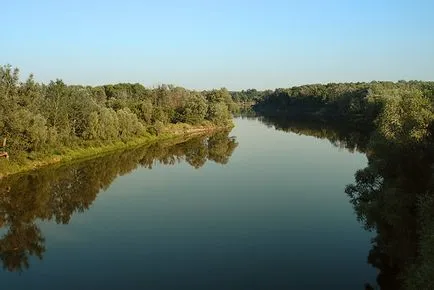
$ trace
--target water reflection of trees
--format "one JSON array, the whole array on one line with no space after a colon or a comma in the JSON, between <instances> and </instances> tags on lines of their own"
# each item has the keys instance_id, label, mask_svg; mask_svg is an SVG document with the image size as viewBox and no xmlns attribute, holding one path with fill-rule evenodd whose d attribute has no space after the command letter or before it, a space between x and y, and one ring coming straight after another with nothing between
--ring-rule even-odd
<instances>
[{"instance_id":1,"label":"water reflection of trees","mask_svg":"<svg viewBox=\"0 0 434 290\"><path fill-rule=\"evenodd\" d=\"M321 139L326 139L331 142L334 146L347 149L351 152L357 151L361 152L365 152L369 139L369 133L364 130L355 130L357 129L344 124L315 122L302 119L295 120L285 117L261 116L260 120L269 127L273 127L277 130L294 133L300 135L312 136Z\"/></svg>"},{"instance_id":2,"label":"water reflection of trees","mask_svg":"<svg viewBox=\"0 0 434 290\"><path fill-rule=\"evenodd\" d=\"M117 177L126 174L139 167L151 168L156 164L173 165L184 160L193 167L200 168L209 160L225 165L238 144L234 138L228 136L228 132L219 132L212 135L196 137L186 140L168 141L156 143L146 147L140 147L127 151L114 153L106 156L63 166L46 168L29 173L5 178L0 180L0 230L6 233L0 238L0 256L5 270L12 271L23 271L29 267L29 259L33 256L42 259L45 248L43 235L35 222L39 220L53 220L61 224L68 224L74 212L83 212L88 209L100 191L107 189Z\"/></svg>"},{"instance_id":3,"label":"water reflection of trees","mask_svg":"<svg viewBox=\"0 0 434 290\"><path fill-rule=\"evenodd\" d=\"M434 151L429 147L413 145L409 147L400 147L392 146L386 142L371 142L368 158L370 162L366 168L358 171L355 176L356 180L354 184L347 186L346 191L349 196L359 220L369 230L376 231L376 236L372 242L372 248L368 256L368 262L380 270L376 283L384 290L415 289L434 289L434 161Z\"/></svg>"},{"instance_id":4,"label":"water reflection of trees","mask_svg":"<svg viewBox=\"0 0 434 290\"><path fill-rule=\"evenodd\" d=\"M379 270L376 283L367 283L364 289L401 290L407 289L411 290L434 289L434 140L429 140L425 143L400 145L394 144L374 133L359 131L347 127L343 124L332 124L314 123L300 120L296 121L279 118L261 117L264 123L279 130L326 139L337 146L366 153L369 162L367 167L355 173L355 183L347 186L345 190L349 197L358 219L368 231L377 232L372 241L372 246L367 258L367 262Z\"/></svg>"}]
</instances>

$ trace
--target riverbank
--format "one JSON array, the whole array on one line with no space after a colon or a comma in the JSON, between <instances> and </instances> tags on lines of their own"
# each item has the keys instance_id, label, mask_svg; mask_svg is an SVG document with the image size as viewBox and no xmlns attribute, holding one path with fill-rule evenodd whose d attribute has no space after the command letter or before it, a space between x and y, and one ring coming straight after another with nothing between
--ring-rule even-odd
<instances>
[{"instance_id":1,"label":"riverbank","mask_svg":"<svg viewBox=\"0 0 434 290\"><path fill-rule=\"evenodd\" d=\"M148 145L160 141L179 138L187 139L197 135L207 134L216 131L232 129L233 125L225 126L218 126L212 123L208 123L196 126L182 123L172 124L165 127L156 135L149 134L123 141L121 140L104 144L93 142L86 142L71 148L58 148L50 153L46 153L43 157L39 156L30 156L24 160L16 161L13 156L8 160L4 159L0 161L0 178L15 174L22 173L38 169L47 166L57 164L63 164L76 161L93 158L119 150L123 150L135 147Z\"/></svg>"}]
</instances>

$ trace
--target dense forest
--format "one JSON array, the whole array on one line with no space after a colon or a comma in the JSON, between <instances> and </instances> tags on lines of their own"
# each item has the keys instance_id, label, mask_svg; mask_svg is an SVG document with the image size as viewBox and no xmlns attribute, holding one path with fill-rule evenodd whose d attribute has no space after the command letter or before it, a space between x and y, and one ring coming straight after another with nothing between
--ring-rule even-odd
<instances>
[{"instance_id":1,"label":"dense forest","mask_svg":"<svg viewBox=\"0 0 434 290\"><path fill-rule=\"evenodd\" d=\"M16 162L23 162L29 159L37 159L41 156L62 153L63 148L72 148L92 144L96 146L112 142L129 140L140 136L157 135L169 124L185 123L197 126L227 126L231 124L231 113L235 105L229 92L225 89L198 92L165 84L155 88L147 88L140 84L129 84L125 83L92 87L90 86L67 85L60 79L44 84L36 82L31 74L25 82L20 82L18 69L8 65L0 67L0 137L7 140L7 147L0 150L9 152L10 160Z\"/></svg>"},{"instance_id":2,"label":"dense forest","mask_svg":"<svg viewBox=\"0 0 434 290\"><path fill-rule=\"evenodd\" d=\"M389 130L390 134L396 133L407 130L410 125L416 130L426 130L426 126L432 121L432 117L434 97L434 82L408 81L395 82L346 83L334 84L336 83L299 86L286 89L277 89L264 95L254 106L254 110L262 115L271 116L289 116L293 119L304 119L330 123L335 122L343 122L347 125L359 128L361 126L375 130L379 124L374 124L381 116L384 120L382 129ZM425 134L420 131L414 134Z\"/></svg>"},{"instance_id":3,"label":"dense forest","mask_svg":"<svg viewBox=\"0 0 434 290\"><path fill-rule=\"evenodd\" d=\"M234 101L238 104L252 104L257 102L261 100L267 95L273 92L269 90L267 91L259 91L255 89L246 89L248 90L234 91L230 91L230 93Z\"/></svg>"}]
</instances>

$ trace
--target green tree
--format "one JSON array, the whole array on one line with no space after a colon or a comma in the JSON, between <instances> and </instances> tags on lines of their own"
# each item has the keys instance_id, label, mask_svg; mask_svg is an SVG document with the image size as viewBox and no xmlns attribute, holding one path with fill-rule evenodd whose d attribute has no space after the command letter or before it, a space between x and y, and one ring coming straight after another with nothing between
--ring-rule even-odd
<instances>
[{"instance_id":1,"label":"green tree","mask_svg":"<svg viewBox=\"0 0 434 290\"><path fill-rule=\"evenodd\" d=\"M434 120L434 109L429 99L424 97L421 91L417 90L413 90L404 93L402 97L390 99L387 100L383 111L379 118L379 127L380 131L386 138L398 143L410 144L415 142L418 143L430 136L430 127Z\"/></svg>"},{"instance_id":2,"label":"green tree","mask_svg":"<svg viewBox=\"0 0 434 290\"><path fill-rule=\"evenodd\" d=\"M229 124L231 115L226 104L224 103L211 103L208 108L207 116L206 118L214 123L221 125L225 125Z\"/></svg>"},{"instance_id":3,"label":"green tree","mask_svg":"<svg viewBox=\"0 0 434 290\"><path fill-rule=\"evenodd\" d=\"M205 98L201 95L197 93L193 93L187 100L185 105L182 111L183 122L194 124L197 124L201 122L205 119L207 113L208 107Z\"/></svg>"}]
</instances>

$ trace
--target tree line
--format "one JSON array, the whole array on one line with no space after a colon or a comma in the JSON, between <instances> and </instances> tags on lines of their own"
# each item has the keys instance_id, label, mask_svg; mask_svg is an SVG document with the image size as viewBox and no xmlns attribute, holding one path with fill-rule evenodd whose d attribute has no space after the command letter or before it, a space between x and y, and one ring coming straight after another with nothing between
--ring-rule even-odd
<instances>
[{"instance_id":1,"label":"tree line","mask_svg":"<svg viewBox=\"0 0 434 290\"><path fill-rule=\"evenodd\" d=\"M35 154L43 154L55 151L59 148L79 146L89 143L98 144L108 143L118 140L124 141L139 136L158 134L167 124L185 123L195 125L211 125L226 126L231 123L231 113L235 105L229 92L225 89L205 91L194 91L170 85L162 85L155 88L147 88L140 84L121 83L112 85L95 86L67 85L60 79L45 84L36 82L31 74L25 82L20 82L19 69L6 65L0 67L0 137L7 137L7 150L11 152L11 158L35 158Z\"/></svg>"},{"instance_id":2,"label":"tree line","mask_svg":"<svg viewBox=\"0 0 434 290\"><path fill-rule=\"evenodd\" d=\"M237 104L248 103L255 103L259 101L272 92L273 91L267 90L269 91L259 91L255 89L246 89L248 90L235 91L231 91L230 93L233 99Z\"/></svg>"},{"instance_id":3,"label":"tree line","mask_svg":"<svg viewBox=\"0 0 434 290\"><path fill-rule=\"evenodd\" d=\"M377 128L375 122L380 117L395 116L399 115L397 111L403 109L411 120L399 120L398 123L405 122L409 124L414 121L425 123L431 119L434 96L434 82L410 81L388 82L379 82L375 81L368 83L361 82L355 83L336 83L307 85L288 88L280 88L273 91L265 91L253 106L255 111L261 115L270 116L285 116L297 119L315 120L322 122L343 122L349 126L358 127L362 126L371 128L373 130ZM415 120L414 116L409 116L414 112L423 112L423 120Z\"/></svg>"}]
</instances>

